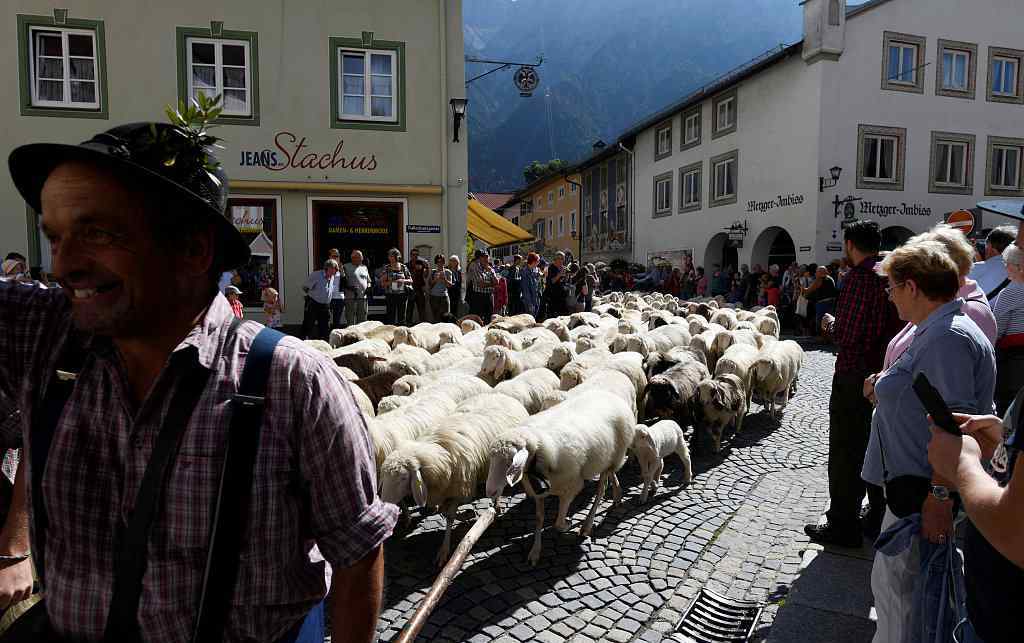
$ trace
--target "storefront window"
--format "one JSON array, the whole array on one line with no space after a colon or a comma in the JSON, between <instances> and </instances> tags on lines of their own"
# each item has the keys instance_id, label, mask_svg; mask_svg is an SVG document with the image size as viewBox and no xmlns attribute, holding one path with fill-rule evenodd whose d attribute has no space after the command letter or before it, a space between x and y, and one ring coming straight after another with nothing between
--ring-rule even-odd
<instances>
[{"instance_id":1,"label":"storefront window","mask_svg":"<svg viewBox=\"0 0 1024 643\"><path fill-rule=\"evenodd\" d=\"M280 280L279 251L279 230L277 200L272 198L229 198L228 207L233 222L250 246L251 256L247 264L238 268L231 281L242 290L241 299L245 307L262 307L262 293L265 288L275 288L283 296L283 289Z\"/></svg>"}]
</instances>

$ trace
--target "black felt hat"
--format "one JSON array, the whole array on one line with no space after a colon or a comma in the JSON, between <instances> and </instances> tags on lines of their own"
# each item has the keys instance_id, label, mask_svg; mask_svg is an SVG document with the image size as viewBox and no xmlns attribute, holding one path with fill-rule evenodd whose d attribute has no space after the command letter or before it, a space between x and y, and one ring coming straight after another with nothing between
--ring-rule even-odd
<instances>
[{"instance_id":1,"label":"black felt hat","mask_svg":"<svg viewBox=\"0 0 1024 643\"><path fill-rule=\"evenodd\" d=\"M1024 221L1024 201L1020 200L995 200L989 201L978 202L976 207L986 211L1018 220Z\"/></svg>"},{"instance_id":2,"label":"black felt hat","mask_svg":"<svg viewBox=\"0 0 1024 643\"><path fill-rule=\"evenodd\" d=\"M249 258L250 250L242 235L232 223L227 209L228 179L210 148L197 143L197 135L186 128L164 123L141 122L122 125L98 134L79 145L40 143L24 145L13 150L8 161L13 182L27 203L37 212L41 212L40 195L46 179L57 166L65 161L76 160L100 164L145 185L146 189L156 190L195 208L192 212L201 212L217 225L217 253L223 268L233 268L245 263Z\"/></svg>"}]
</instances>

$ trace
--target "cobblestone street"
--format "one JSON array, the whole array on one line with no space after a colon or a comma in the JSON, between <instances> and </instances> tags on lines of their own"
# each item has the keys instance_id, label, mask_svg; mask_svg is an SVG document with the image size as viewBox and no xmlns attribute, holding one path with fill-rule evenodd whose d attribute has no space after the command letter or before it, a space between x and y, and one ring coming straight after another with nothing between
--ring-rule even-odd
<instances>
[{"instance_id":1,"label":"cobblestone street","mask_svg":"<svg viewBox=\"0 0 1024 643\"><path fill-rule=\"evenodd\" d=\"M535 569L526 562L534 520L532 503L523 502L525 494L505 499L506 511L480 540L418 639L425 641L662 641L702 586L731 597L769 602L754 640L766 639L776 612L799 571L802 552L809 547L801 526L817 517L826 505L827 409L834 355L815 346L805 346L807 354L797 394L779 425L755 406L742 431L720 457L695 458L693 484L679 491L679 461L673 457L666 462L667 484L646 506L639 506L639 469L633 461L620 473L626 496L614 512L607 501L597 519L594 540L581 543L576 531L597 485L589 484L573 507L573 531L562 535L551 529L556 503L549 499L541 563ZM380 640L391 642L409 619L436 575L432 561L443 536L443 521L433 515L387 543L387 583ZM468 522L459 524L453 537L456 543L469 528Z\"/></svg>"}]
</instances>

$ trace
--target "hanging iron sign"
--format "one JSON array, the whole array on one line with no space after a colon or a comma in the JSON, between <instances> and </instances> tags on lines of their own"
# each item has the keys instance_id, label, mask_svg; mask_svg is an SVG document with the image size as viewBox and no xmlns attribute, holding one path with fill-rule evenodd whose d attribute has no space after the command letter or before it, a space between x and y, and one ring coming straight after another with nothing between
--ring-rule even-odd
<instances>
[{"instance_id":1,"label":"hanging iron sign","mask_svg":"<svg viewBox=\"0 0 1024 643\"><path fill-rule=\"evenodd\" d=\"M539 75L533 66L521 66L515 72L513 78L515 86L519 89L521 96L526 97L531 96L533 91L539 86Z\"/></svg>"}]
</instances>

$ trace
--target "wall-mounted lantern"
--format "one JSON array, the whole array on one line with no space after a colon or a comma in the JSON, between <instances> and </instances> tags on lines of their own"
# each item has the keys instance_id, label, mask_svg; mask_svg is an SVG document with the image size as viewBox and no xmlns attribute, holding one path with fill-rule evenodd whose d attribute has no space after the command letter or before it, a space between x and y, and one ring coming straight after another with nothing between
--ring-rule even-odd
<instances>
[{"instance_id":1,"label":"wall-mounted lantern","mask_svg":"<svg viewBox=\"0 0 1024 643\"><path fill-rule=\"evenodd\" d=\"M819 192L823 192L824 189L833 187L837 185L841 176L842 168L837 166L834 166L829 170L831 179L827 179L824 177L819 177Z\"/></svg>"},{"instance_id":2,"label":"wall-mounted lantern","mask_svg":"<svg viewBox=\"0 0 1024 643\"><path fill-rule=\"evenodd\" d=\"M453 117L453 142L459 142L459 135L461 124L466 114L468 100L464 98L452 98L450 101L450 107Z\"/></svg>"}]
</instances>

